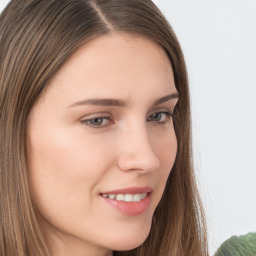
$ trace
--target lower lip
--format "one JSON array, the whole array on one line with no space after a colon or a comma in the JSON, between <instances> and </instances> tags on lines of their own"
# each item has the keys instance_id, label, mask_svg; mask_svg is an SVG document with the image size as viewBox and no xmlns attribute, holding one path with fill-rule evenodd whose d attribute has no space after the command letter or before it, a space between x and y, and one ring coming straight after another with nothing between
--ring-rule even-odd
<instances>
[{"instance_id":1,"label":"lower lip","mask_svg":"<svg viewBox=\"0 0 256 256\"><path fill-rule=\"evenodd\" d=\"M146 197L140 201L136 202L128 202L111 199L103 197L102 197L104 201L108 203L108 204L116 209L125 215L130 216L134 216L139 215L146 211L149 205L150 201L150 193L148 193Z\"/></svg>"}]
</instances>

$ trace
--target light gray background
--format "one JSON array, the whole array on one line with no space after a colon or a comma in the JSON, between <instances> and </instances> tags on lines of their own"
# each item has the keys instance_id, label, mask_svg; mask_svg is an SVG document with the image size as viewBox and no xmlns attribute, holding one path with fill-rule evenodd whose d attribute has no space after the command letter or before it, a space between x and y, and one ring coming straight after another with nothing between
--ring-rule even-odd
<instances>
[{"instance_id":1,"label":"light gray background","mask_svg":"<svg viewBox=\"0 0 256 256\"><path fill-rule=\"evenodd\" d=\"M233 235L245 234L252 231L256 231L256 136L256 96L256 0L154 0L166 16L175 30L184 51L188 69L191 88L193 128L194 156L196 172L207 215L209 234L210 255L212 255L223 241ZM9 0L0 0L0 12L4 7Z\"/></svg>"}]
</instances>

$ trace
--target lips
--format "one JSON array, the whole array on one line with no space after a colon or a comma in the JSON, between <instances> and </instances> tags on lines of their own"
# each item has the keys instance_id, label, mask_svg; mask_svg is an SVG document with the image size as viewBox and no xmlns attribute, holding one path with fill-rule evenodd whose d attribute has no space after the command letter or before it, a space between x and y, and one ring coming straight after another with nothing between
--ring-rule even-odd
<instances>
[{"instance_id":1,"label":"lips","mask_svg":"<svg viewBox=\"0 0 256 256\"><path fill-rule=\"evenodd\" d=\"M121 189L105 192L100 194L104 201L117 210L121 213L128 216L132 216L141 214L146 211L149 205L150 201L150 197L152 190L152 188L148 187L132 187L128 188Z\"/></svg>"},{"instance_id":2,"label":"lips","mask_svg":"<svg viewBox=\"0 0 256 256\"><path fill-rule=\"evenodd\" d=\"M105 198L108 198L114 200L129 202L137 202L143 200L147 195L147 193L143 193L141 194L105 194L101 195Z\"/></svg>"}]
</instances>

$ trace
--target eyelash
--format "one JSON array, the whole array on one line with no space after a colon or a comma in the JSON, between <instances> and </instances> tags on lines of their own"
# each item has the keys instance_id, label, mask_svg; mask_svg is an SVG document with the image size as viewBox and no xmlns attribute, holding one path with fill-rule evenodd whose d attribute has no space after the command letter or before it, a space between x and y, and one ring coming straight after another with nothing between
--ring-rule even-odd
<instances>
[{"instance_id":1,"label":"eyelash","mask_svg":"<svg viewBox=\"0 0 256 256\"><path fill-rule=\"evenodd\" d=\"M91 119L87 119L80 121L85 125L94 128L103 128L114 123L110 116L96 116L98 117L89 118ZM147 119L147 121L154 122L158 123L158 124L162 125L166 123L172 118L173 118L173 113L168 111L161 111L151 114ZM165 119L164 121L159 121L149 120L150 117L152 119L153 116L159 115L160 113L161 115L165 114ZM102 126L103 120L108 121L106 122L110 121L112 123L108 124L103 124ZM100 124L92 124L93 121L101 121ZM162 115L161 117L160 115L160 120L161 120Z\"/></svg>"}]
</instances>

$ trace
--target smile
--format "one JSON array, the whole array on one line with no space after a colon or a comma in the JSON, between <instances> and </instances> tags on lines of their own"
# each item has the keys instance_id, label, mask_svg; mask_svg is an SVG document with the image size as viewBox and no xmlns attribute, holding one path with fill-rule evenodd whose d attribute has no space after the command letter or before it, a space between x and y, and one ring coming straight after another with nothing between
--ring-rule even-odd
<instances>
[{"instance_id":1,"label":"smile","mask_svg":"<svg viewBox=\"0 0 256 256\"><path fill-rule=\"evenodd\" d=\"M145 212L149 207L151 200L151 195L153 191L154 190L150 187L146 186L147 187L131 187L115 190L102 192L100 195L104 202L108 205L115 209L122 214L128 216L134 216L139 215Z\"/></svg>"},{"instance_id":2,"label":"smile","mask_svg":"<svg viewBox=\"0 0 256 256\"><path fill-rule=\"evenodd\" d=\"M108 198L114 200L128 202L138 202L144 199L145 197L146 199L147 193L143 193L141 194L103 194L101 195L105 198Z\"/></svg>"}]
</instances>

